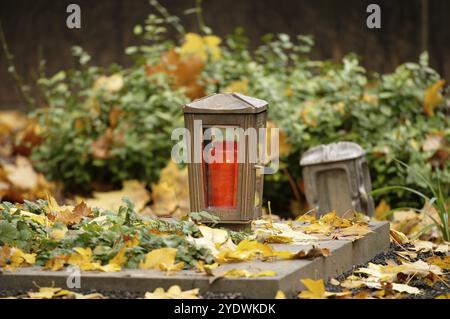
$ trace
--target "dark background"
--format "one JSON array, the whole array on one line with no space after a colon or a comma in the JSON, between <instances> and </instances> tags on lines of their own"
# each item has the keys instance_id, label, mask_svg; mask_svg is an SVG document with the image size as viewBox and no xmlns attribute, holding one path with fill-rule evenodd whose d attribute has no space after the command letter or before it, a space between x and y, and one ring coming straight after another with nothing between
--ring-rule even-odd
<instances>
[{"instance_id":1,"label":"dark background","mask_svg":"<svg viewBox=\"0 0 450 319\"><path fill-rule=\"evenodd\" d=\"M203 0L203 7L206 24L219 36L231 33L236 26L244 26L254 46L258 44L262 35L269 33L310 34L315 37L316 45L312 54L314 58L340 60L347 52L355 52L363 58L363 65L370 70L381 72L391 72L398 64L408 61L417 61L420 53L424 50L430 51L432 65L445 77L450 78L450 60L445 58L450 55L450 24L447 17L450 12L450 1L444 0L251 0ZM146 0L0 0L0 17L10 49L15 54L15 65L27 84L33 84L40 57L47 59L47 73L75 66L75 61L70 52L71 45L81 45L92 55L93 63L102 66L112 63L127 64L131 62L124 54L124 48L137 42L132 32L133 27L144 20L149 13L155 11ZM0 109L14 109L24 107L13 79L7 71L3 52L0 56ZM195 0L159 0L169 11L182 17L185 30L199 32L194 15L184 16L183 11L194 6ZM382 11L382 29L371 29L366 28L366 6L371 3L380 4ZM66 26L66 6L71 3L80 4L82 28L70 30Z\"/></svg>"}]
</instances>

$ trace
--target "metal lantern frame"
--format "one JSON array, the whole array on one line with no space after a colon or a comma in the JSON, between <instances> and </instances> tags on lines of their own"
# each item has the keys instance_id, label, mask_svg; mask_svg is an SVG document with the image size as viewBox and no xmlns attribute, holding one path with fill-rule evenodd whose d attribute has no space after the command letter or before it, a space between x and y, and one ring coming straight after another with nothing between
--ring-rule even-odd
<instances>
[{"instance_id":1,"label":"metal lantern frame","mask_svg":"<svg viewBox=\"0 0 450 319\"><path fill-rule=\"evenodd\" d=\"M236 93L221 93L208 96L192 102L185 105L183 109L184 114L185 126L190 133L190 154L194 154L197 143L203 143L203 130L212 127L223 128L230 127L246 129L253 128L257 129L266 127L268 103L262 100ZM263 179L262 167L260 163L251 163L249 155L249 140L245 135L245 159L243 163L238 163L237 193L236 208L222 208L209 206L207 202L207 187L203 159L201 163L197 163L192 160L188 163L190 205L191 211L206 211L219 217L222 224L244 224L261 216L262 205ZM194 124L195 120L201 120L202 125L201 130L194 130ZM260 143L258 134L257 145Z\"/></svg>"}]
</instances>

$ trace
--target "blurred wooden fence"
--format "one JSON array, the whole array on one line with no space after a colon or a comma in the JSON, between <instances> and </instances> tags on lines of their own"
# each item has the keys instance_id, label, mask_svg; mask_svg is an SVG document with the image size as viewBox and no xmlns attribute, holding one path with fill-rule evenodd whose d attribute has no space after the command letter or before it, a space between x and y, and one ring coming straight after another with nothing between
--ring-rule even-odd
<instances>
[{"instance_id":1,"label":"blurred wooden fence","mask_svg":"<svg viewBox=\"0 0 450 319\"><path fill-rule=\"evenodd\" d=\"M355 52L363 58L363 64L371 70L382 72L392 71L396 65L408 61L416 61L421 51L428 48L432 59L432 65L446 77L450 76L450 30L450 23L447 16L450 11L450 1L442 0L313 0L203 0L206 23L220 36L230 33L237 26L244 26L253 43L257 45L262 35L268 33L311 34L315 36L316 44L313 54L315 58L337 60L350 51ZM70 53L71 45L81 45L92 55L94 64L107 65L113 62L125 64L131 63L123 52L125 47L137 42L132 33L133 26L143 21L149 12L153 11L146 0L1 0L0 5L0 18L19 73L23 75L27 83L32 83L36 75L38 62L41 57L47 60L48 73L74 66L75 62ZM23 103L7 68L3 54L0 54L0 109L21 108ZM70 3L80 4L82 12L82 30L72 30L65 27L66 7ZM382 9L382 29L369 30L366 26L366 8L369 3L379 3ZM194 1L160 0L171 12L181 16L184 10L194 6ZM187 30L198 31L194 15L182 18Z\"/></svg>"}]
</instances>

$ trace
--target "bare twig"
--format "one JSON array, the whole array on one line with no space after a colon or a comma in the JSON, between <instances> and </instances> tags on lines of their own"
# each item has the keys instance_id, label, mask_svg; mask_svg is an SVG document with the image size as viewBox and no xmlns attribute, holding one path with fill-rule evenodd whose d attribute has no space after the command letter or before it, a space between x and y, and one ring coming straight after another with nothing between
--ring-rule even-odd
<instances>
[{"instance_id":1,"label":"bare twig","mask_svg":"<svg viewBox=\"0 0 450 319\"><path fill-rule=\"evenodd\" d=\"M2 25L0 20L0 42L2 46L2 49L6 59L8 70L11 74L15 81L19 89L21 96L26 103L26 111L29 111L35 107L35 100L31 97L27 91L26 86L23 81L22 77L18 74L17 70L14 64L14 57L10 51L3 31Z\"/></svg>"},{"instance_id":2,"label":"bare twig","mask_svg":"<svg viewBox=\"0 0 450 319\"><path fill-rule=\"evenodd\" d=\"M200 31L205 33L208 34L210 29L206 26L203 16L202 5L202 0L196 0L195 10L197 19L197 21Z\"/></svg>"},{"instance_id":3,"label":"bare twig","mask_svg":"<svg viewBox=\"0 0 450 319\"><path fill-rule=\"evenodd\" d=\"M185 33L186 33L184 28L179 22L179 21L178 17L171 15L164 6L163 6L156 0L149 0L150 5L156 9L161 16L165 18L167 22L171 24L178 33L183 37L184 37Z\"/></svg>"}]
</instances>

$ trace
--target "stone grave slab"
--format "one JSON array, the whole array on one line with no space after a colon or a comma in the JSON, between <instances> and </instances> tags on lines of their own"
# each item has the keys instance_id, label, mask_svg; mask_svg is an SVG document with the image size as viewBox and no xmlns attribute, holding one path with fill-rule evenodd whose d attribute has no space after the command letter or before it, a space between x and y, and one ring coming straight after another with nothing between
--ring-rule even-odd
<instances>
[{"instance_id":1,"label":"stone grave slab","mask_svg":"<svg viewBox=\"0 0 450 319\"><path fill-rule=\"evenodd\" d=\"M390 244L388 222L371 222L369 226L373 232L355 241L334 240L318 241L317 246L330 249L332 256L315 258L308 260L285 260L266 262L260 261L226 264L221 265L213 272L219 274L224 271L232 269L246 269L252 272L271 270L276 272L277 276L252 278L219 278L209 277L191 270L184 270L170 274L156 270L127 269L119 272L96 272L90 271L81 273L81 290L87 290L93 289L105 291L126 291L141 292L152 291L158 287L168 288L173 285L178 284L183 290L199 288L201 293L206 291L226 293L233 293L240 292L245 298L273 298L278 290L282 290L288 297L293 297L304 287L299 280L305 278L318 279L322 278L325 280L351 270L353 266L367 262L378 254L388 249ZM19 268L15 272L5 271L0 274L0 289L17 290L24 290L50 286L66 288L66 282L70 272L64 270L55 272L42 270L38 267ZM272 244L276 250L283 250L296 251L308 249L312 245L286 244Z\"/></svg>"}]
</instances>

